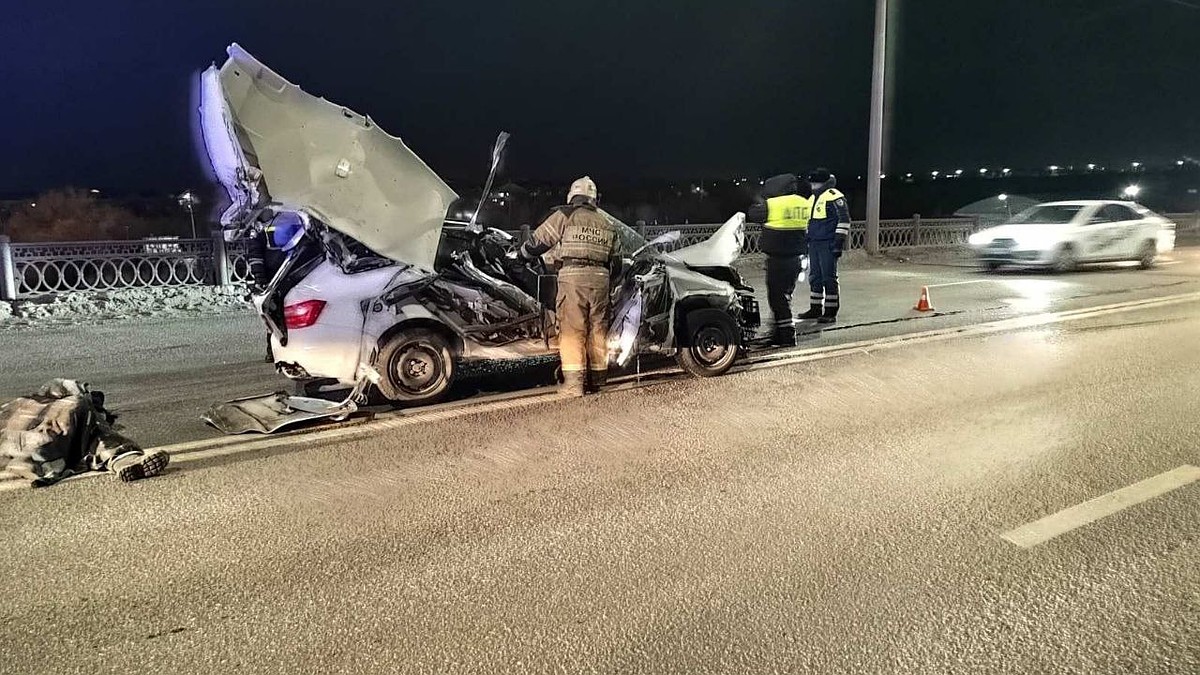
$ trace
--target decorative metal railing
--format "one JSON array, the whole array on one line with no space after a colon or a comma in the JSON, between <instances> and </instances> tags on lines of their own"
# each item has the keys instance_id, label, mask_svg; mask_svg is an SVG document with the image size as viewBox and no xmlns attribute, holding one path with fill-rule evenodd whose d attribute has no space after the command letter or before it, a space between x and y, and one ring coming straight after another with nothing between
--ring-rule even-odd
<instances>
[{"instance_id":1,"label":"decorative metal railing","mask_svg":"<svg viewBox=\"0 0 1200 675\"><path fill-rule=\"evenodd\" d=\"M165 287L249 282L250 273L245 243L229 244L218 238L200 239L14 244L0 236L0 300L11 300L49 294L96 291L143 287ZM882 221L880 231L881 248L965 245L968 236L981 225L973 218L923 219L915 215L912 219ZM641 232L648 239L679 229L682 237L669 248L673 250L703 241L719 228L719 223L645 226ZM1181 233L1200 233L1200 213L1167 214ZM747 223L744 253L759 252L761 225ZM854 222L851 232L850 248L863 248L865 239L865 223Z\"/></svg>"},{"instance_id":2,"label":"decorative metal railing","mask_svg":"<svg viewBox=\"0 0 1200 675\"><path fill-rule=\"evenodd\" d=\"M909 220L888 220L880 223L880 248L923 246L951 246L965 244L969 236L978 226L974 219L957 218L941 219L925 219L915 217ZM681 232L681 238L667 248L673 250L697 243L709 237L719 225L669 225L647 226L643 235L648 239L676 230ZM759 245L762 226L748 222L743 250L747 253L761 252ZM851 229L850 248L855 249L865 247L866 222L854 222Z\"/></svg>"},{"instance_id":3,"label":"decorative metal railing","mask_svg":"<svg viewBox=\"0 0 1200 675\"><path fill-rule=\"evenodd\" d=\"M86 292L145 287L170 287L215 284L226 278L235 283L243 282L250 278L245 245L227 245L215 239L180 240L114 241L22 244L0 244L7 249L0 274L12 274L7 285L11 285L15 298L71 292ZM219 267L222 263L228 266L228 277L222 277ZM221 246L225 255L216 255L216 246Z\"/></svg>"}]
</instances>

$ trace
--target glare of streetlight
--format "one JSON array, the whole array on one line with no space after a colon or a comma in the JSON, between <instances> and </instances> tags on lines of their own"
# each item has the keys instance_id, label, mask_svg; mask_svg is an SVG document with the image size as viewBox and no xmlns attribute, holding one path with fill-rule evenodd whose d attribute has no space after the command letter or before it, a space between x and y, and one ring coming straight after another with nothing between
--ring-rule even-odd
<instances>
[{"instance_id":1,"label":"glare of streetlight","mask_svg":"<svg viewBox=\"0 0 1200 675\"><path fill-rule=\"evenodd\" d=\"M1130 185L1124 188L1123 193L1124 196L1131 199L1135 198L1139 195L1141 190L1140 186L1133 184L1135 185Z\"/></svg>"},{"instance_id":2,"label":"glare of streetlight","mask_svg":"<svg viewBox=\"0 0 1200 675\"><path fill-rule=\"evenodd\" d=\"M987 174L989 170L986 168L982 168L978 171L981 175L985 175Z\"/></svg>"},{"instance_id":3,"label":"glare of streetlight","mask_svg":"<svg viewBox=\"0 0 1200 675\"><path fill-rule=\"evenodd\" d=\"M191 226L192 240L197 237L195 220L194 215L194 207L200 202L191 190L187 190L179 195L178 199L178 203L188 211Z\"/></svg>"},{"instance_id":4,"label":"glare of streetlight","mask_svg":"<svg viewBox=\"0 0 1200 675\"><path fill-rule=\"evenodd\" d=\"M1131 163L1132 168L1137 169L1142 167L1142 163L1136 161Z\"/></svg>"},{"instance_id":5,"label":"glare of streetlight","mask_svg":"<svg viewBox=\"0 0 1200 675\"><path fill-rule=\"evenodd\" d=\"M997 196L997 198L1002 202L1004 202L1008 200L1008 195L1003 193Z\"/></svg>"},{"instance_id":6,"label":"glare of streetlight","mask_svg":"<svg viewBox=\"0 0 1200 675\"><path fill-rule=\"evenodd\" d=\"M1088 163L1090 164L1087 164L1087 168L1090 172L1096 169L1096 164L1092 163Z\"/></svg>"},{"instance_id":7,"label":"glare of streetlight","mask_svg":"<svg viewBox=\"0 0 1200 675\"><path fill-rule=\"evenodd\" d=\"M955 171L955 175L957 176L961 176L964 172L964 170L962 169L958 169Z\"/></svg>"},{"instance_id":8,"label":"glare of streetlight","mask_svg":"<svg viewBox=\"0 0 1200 675\"><path fill-rule=\"evenodd\" d=\"M1011 174L1012 170L1009 168L1003 168L1002 170L1002 174L1007 176L1007 175Z\"/></svg>"},{"instance_id":9,"label":"glare of streetlight","mask_svg":"<svg viewBox=\"0 0 1200 675\"><path fill-rule=\"evenodd\" d=\"M932 171L931 170L931 175L935 180L940 174L940 172L936 170Z\"/></svg>"},{"instance_id":10,"label":"glare of streetlight","mask_svg":"<svg viewBox=\"0 0 1200 675\"><path fill-rule=\"evenodd\" d=\"M100 190L98 189L93 188L89 190L89 193L97 195L100 194Z\"/></svg>"},{"instance_id":11,"label":"glare of streetlight","mask_svg":"<svg viewBox=\"0 0 1200 675\"><path fill-rule=\"evenodd\" d=\"M1184 166L1185 162L1182 160L1177 160L1176 162L1176 166L1180 167Z\"/></svg>"}]
</instances>

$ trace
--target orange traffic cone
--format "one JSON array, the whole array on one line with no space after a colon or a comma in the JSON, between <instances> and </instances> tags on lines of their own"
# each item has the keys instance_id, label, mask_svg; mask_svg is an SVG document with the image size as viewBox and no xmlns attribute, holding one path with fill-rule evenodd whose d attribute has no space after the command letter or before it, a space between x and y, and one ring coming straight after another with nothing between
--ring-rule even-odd
<instances>
[{"instance_id":1,"label":"orange traffic cone","mask_svg":"<svg viewBox=\"0 0 1200 675\"><path fill-rule=\"evenodd\" d=\"M921 293L919 299L914 309L920 312L929 312L934 310L930 300L929 291L927 286L922 286Z\"/></svg>"}]
</instances>

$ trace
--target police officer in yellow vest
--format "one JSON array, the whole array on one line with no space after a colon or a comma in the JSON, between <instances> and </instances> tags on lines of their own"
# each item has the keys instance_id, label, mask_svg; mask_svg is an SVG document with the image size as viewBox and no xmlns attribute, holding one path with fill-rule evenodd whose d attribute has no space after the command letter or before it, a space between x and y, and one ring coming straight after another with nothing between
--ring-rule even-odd
<instances>
[{"instance_id":1,"label":"police officer in yellow vest","mask_svg":"<svg viewBox=\"0 0 1200 675\"><path fill-rule=\"evenodd\" d=\"M811 199L801 193L806 189L794 174L781 174L765 181L761 199L749 208L747 215L747 221L764 223L760 239L760 248L766 255L766 277L769 305L773 315L774 324L771 339L773 345L786 346L795 344L795 333L791 299L802 268L802 257L806 250L806 236L811 210Z\"/></svg>"},{"instance_id":2,"label":"police officer in yellow vest","mask_svg":"<svg viewBox=\"0 0 1200 675\"><path fill-rule=\"evenodd\" d=\"M583 395L587 388L600 389L607 381L607 337L610 302L610 272L617 256L617 234L615 226L597 209L598 189L592 179L584 176L570 186L566 205L555 209L520 249L520 255L528 260L549 252L549 263L558 268L556 313L559 325L559 349L564 379L563 389L570 394Z\"/></svg>"},{"instance_id":3,"label":"police officer in yellow vest","mask_svg":"<svg viewBox=\"0 0 1200 675\"><path fill-rule=\"evenodd\" d=\"M835 323L840 306L840 293L837 270L838 260L847 246L851 223L846 196L838 190L836 177L827 168L817 168L807 176L812 192L812 212L808 227L808 250L810 293L810 309L798 318L807 320L814 319L823 324Z\"/></svg>"}]
</instances>

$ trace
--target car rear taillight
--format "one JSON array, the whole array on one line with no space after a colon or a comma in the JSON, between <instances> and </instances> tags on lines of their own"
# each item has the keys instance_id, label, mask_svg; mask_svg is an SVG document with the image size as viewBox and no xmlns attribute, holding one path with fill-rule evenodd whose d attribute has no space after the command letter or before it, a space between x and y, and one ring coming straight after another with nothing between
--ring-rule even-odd
<instances>
[{"instance_id":1,"label":"car rear taillight","mask_svg":"<svg viewBox=\"0 0 1200 675\"><path fill-rule=\"evenodd\" d=\"M310 300L290 305L284 307L284 313L285 325L287 329L300 329L309 327L316 323L327 303L322 300Z\"/></svg>"}]
</instances>

